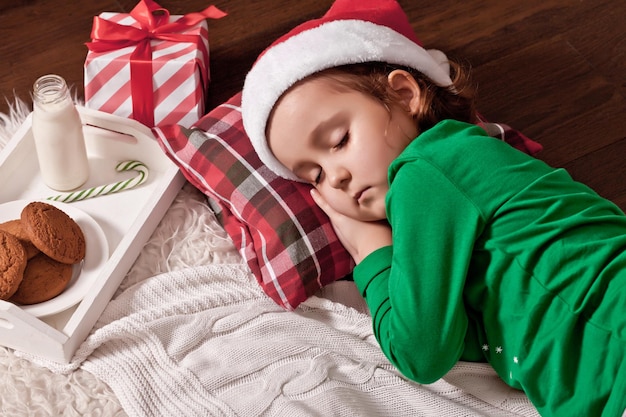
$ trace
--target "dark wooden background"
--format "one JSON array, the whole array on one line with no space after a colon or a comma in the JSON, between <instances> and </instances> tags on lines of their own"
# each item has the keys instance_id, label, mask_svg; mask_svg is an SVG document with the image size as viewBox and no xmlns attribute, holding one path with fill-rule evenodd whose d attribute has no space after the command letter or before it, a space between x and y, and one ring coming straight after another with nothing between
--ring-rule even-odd
<instances>
[{"instance_id":1,"label":"dark wooden background","mask_svg":"<svg viewBox=\"0 0 626 417\"><path fill-rule=\"evenodd\" d=\"M451 57L468 61L473 67L480 94L479 109L489 119L510 124L544 145L545 151L538 156L553 165L566 167L574 176L626 210L626 1L622 0L438 0L400 0L411 20L418 35L427 46L443 50ZM135 0L105 0L83 1L57 0L0 0L0 112L6 112L8 107L3 97L11 101L15 95L30 102L29 92L34 79L46 73L56 73L65 77L80 97L83 93L83 65L87 50L83 43L89 41L93 16L103 11L129 12L136 4ZM212 82L208 99L208 109L214 107L241 89L245 74L258 54L277 37L301 22L322 15L331 4L332 0L300 0L296 1L264 0L161 0L159 4L174 14L194 13L213 3L230 14L226 18L209 22Z\"/></svg>"}]
</instances>

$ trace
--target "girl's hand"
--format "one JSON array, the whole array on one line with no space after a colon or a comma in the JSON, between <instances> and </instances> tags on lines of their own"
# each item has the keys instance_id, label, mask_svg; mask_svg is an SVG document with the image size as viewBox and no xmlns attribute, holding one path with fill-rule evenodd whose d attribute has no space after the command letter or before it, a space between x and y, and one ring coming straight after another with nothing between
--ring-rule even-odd
<instances>
[{"instance_id":1,"label":"girl's hand","mask_svg":"<svg viewBox=\"0 0 626 417\"><path fill-rule=\"evenodd\" d=\"M326 202L316 189L311 189L311 195L316 203L329 217L336 233L340 241L358 265L367 255L382 247L392 245L392 240L391 229L386 222L369 222L357 220L337 212Z\"/></svg>"}]
</instances>

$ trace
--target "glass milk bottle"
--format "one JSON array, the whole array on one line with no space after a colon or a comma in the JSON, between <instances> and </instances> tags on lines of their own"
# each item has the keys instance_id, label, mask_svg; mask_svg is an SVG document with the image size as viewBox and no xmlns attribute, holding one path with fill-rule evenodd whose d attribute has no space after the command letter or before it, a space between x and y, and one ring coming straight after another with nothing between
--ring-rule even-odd
<instances>
[{"instance_id":1,"label":"glass milk bottle","mask_svg":"<svg viewBox=\"0 0 626 417\"><path fill-rule=\"evenodd\" d=\"M89 174L88 161L80 116L70 96L69 90L64 79L57 75L45 75L36 80L33 87L33 101L32 130L42 178L47 186L58 191L66 191L74 189L85 183Z\"/></svg>"}]
</instances>

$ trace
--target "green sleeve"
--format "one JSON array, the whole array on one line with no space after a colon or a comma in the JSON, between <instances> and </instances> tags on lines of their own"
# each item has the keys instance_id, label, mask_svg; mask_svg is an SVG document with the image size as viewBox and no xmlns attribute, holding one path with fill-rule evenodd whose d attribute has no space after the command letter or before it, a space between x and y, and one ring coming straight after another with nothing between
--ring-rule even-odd
<instances>
[{"instance_id":1,"label":"green sleeve","mask_svg":"<svg viewBox=\"0 0 626 417\"><path fill-rule=\"evenodd\" d=\"M464 350L464 341L468 325L468 319L464 308L463 289L468 270L474 242L484 223L479 209L436 167L424 160L418 158L403 164L395 175L387 200L387 208L393 234L393 246L380 249L364 259L355 269L354 278L371 311L375 335L387 357L406 376L421 383L431 383L445 375L459 359Z\"/></svg>"}]
</instances>

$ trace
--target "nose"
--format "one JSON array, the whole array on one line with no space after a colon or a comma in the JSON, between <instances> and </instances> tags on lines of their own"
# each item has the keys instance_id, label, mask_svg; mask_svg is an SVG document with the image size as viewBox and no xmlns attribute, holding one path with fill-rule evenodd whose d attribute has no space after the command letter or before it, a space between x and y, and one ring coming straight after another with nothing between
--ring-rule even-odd
<instances>
[{"instance_id":1,"label":"nose","mask_svg":"<svg viewBox=\"0 0 626 417\"><path fill-rule=\"evenodd\" d=\"M335 167L329 171L331 172L327 172L329 183L333 188L341 189L347 184L350 178L350 174L348 170L343 167Z\"/></svg>"}]
</instances>

